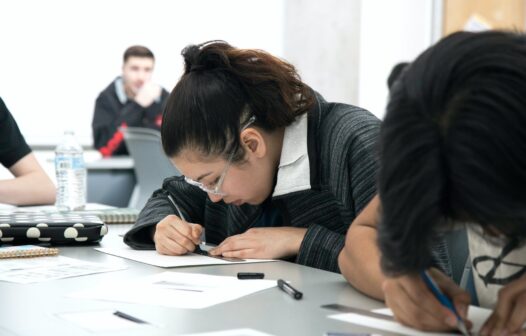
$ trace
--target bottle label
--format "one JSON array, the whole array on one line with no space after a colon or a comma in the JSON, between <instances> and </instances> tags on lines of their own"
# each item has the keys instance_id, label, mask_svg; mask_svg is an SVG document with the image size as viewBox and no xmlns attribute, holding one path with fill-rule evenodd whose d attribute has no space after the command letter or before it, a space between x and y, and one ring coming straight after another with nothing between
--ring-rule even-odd
<instances>
[{"instance_id":1,"label":"bottle label","mask_svg":"<svg viewBox=\"0 0 526 336\"><path fill-rule=\"evenodd\" d=\"M72 157L60 156L56 156L55 161L55 165L57 170L72 169L82 169L85 167L84 162L82 157Z\"/></svg>"}]
</instances>

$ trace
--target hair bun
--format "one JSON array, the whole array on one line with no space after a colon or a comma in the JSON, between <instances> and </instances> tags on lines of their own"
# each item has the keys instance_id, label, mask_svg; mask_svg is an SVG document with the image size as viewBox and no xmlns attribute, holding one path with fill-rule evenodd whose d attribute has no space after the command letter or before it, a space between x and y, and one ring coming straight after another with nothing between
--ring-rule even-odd
<instances>
[{"instance_id":1,"label":"hair bun","mask_svg":"<svg viewBox=\"0 0 526 336\"><path fill-rule=\"evenodd\" d=\"M189 45L182 50L181 54L184 58L185 64L185 73L202 70L223 69L230 67L230 62L226 52L233 48L227 42L220 40L212 40L196 45Z\"/></svg>"},{"instance_id":2,"label":"hair bun","mask_svg":"<svg viewBox=\"0 0 526 336\"><path fill-rule=\"evenodd\" d=\"M188 73L193 70L194 67L199 66L198 61L199 57L200 49L198 45L189 45L182 50L181 55L183 56L185 64L185 73Z\"/></svg>"}]
</instances>

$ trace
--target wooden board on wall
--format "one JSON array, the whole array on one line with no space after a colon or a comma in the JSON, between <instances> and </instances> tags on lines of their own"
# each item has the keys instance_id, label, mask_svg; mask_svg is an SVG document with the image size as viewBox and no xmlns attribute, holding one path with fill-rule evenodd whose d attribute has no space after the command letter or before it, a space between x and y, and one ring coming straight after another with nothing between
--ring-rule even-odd
<instances>
[{"instance_id":1,"label":"wooden board on wall","mask_svg":"<svg viewBox=\"0 0 526 336\"><path fill-rule=\"evenodd\" d=\"M489 25L492 29L511 29L524 30L525 26L525 6L526 0L444 0L443 31L444 36L456 31L463 30L468 20L474 19L478 22Z\"/></svg>"}]
</instances>

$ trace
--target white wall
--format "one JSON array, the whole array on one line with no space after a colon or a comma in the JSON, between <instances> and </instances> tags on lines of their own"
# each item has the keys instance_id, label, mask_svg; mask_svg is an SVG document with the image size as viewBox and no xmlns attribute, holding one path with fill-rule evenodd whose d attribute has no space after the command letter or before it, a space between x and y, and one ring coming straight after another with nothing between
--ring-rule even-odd
<instances>
[{"instance_id":1,"label":"white wall","mask_svg":"<svg viewBox=\"0 0 526 336\"><path fill-rule=\"evenodd\" d=\"M328 101L349 103L366 108L380 118L383 118L388 96L386 81L393 66L399 62L412 60L438 38L440 33L440 10L443 0L287 0L285 13L284 50L285 58L294 64L305 82L324 95Z\"/></svg>"},{"instance_id":2,"label":"white wall","mask_svg":"<svg viewBox=\"0 0 526 336\"><path fill-rule=\"evenodd\" d=\"M329 101L358 104L359 46L361 17L360 12L361 0L326 0L322 1L304 0L286 0L286 16L284 33L285 41L284 52L285 58L296 66L301 76L303 81L322 94Z\"/></svg>"},{"instance_id":3,"label":"white wall","mask_svg":"<svg viewBox=\"0 0 526 336\"><path fill-rule=\"evenodd\" d=\"M249 48L257 47L278 55L283 53L284 0L112 0L91 0L81 1L59 0L19 0L0 2L0 94L15 117L28 142L32 145L55 145L66 128L75 130L78 138L85 145L91 145L91 123L95 97L120 73L123 51L132 44L143 44L152 49L157 59L154 79L169 90L174 86L182 71L181 49L188 44L201 42L212 39L223 39L236 46Z\"/></svg>"},{"instance_id":4,"label":"white wall","mask_svg":"<svg viewBox=\"0 0 526 336\"><path fill-rule=\"evenodd\" d=\"M169 90L174 86L182 70L181 49L189 43L197 43L211 39L224 39L237 46L261 48L284 58L296 65L303 79L329 100L350 103L367 108L379 117L383 116L387 98L386 79L391 69L397 62L411 60L432 43L433 7L439 0L279 0L98 0L85 1L53 0L0 1L0 43L2 50L0 57L0 94L16 118L30 145L55 145L65 129L74 129L83 145L91 145L91 122L95 98L120 72L123 51L131 44L144 44L153 50L157 58L154 79Z\"/></svg>"},{"instance_id":5,"label":"white wall","mask_svg":"<svg viewBox=\"0 0 526 336\"><path fill-rule=\"evenodd\" d=\"M264 49L293 63L297 68L304 81L320 92L330 101L351 103L368 109L379 117L383 117L388 95L386 81L393 66L400 61L410 61L435 40L440 29L434 26L442 0L137 0L19 0L0 2L0 94L16 118L30 145L55 145L65 128L74 129L84 145L91 145L91 122L95 98L120 72L123 51L131 44L143 44L155 51L157 62L154 79L170 91L182 72L181 49L188 44L214 39L223 39L239 47ZM37 154L40 162L52 172L49 154ZM0 178L10 175L0 167Z\"/></svg>"},{"instance_id":6,"label":"white wall","mask_svg":"<svg viewBox=\"0 0 526 336\"><path fill-rule=\"evenodd\" d=\"M430 45L436 39L433 17L433 12L436 8L434 0L361 0L361 22L359 51L360 55L359 60L358 104L382 118L384 114L388 96L387 78L393 66L402 61L411 61Z\"/></svg>"}]
</instances>

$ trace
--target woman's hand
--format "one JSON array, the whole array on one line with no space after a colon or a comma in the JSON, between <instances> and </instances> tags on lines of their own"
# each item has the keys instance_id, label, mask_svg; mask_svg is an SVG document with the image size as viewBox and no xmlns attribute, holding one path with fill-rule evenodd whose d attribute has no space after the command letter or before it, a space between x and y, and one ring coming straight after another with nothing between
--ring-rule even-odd
<instances>
[{"instance_id":1,"label":"woman's hand","mask_svg":"<svg viewBox=\"0 0 526 336\"><path fill-rule=\"evenodd\" d=\"M208 251L212 255L221 255L225 257L265 259L273 259L287 257L297 255L307 229L305 228L281 227L270 227L266 228L253 228L248 230L244 233L228 237L220 245Z\"/></svg>"},{"instance_id":2,"label":"woman's hand","mask_svg":"<svg viewBox=\"0 0 526 336\"><path fill-rule=\"evenodd\" d=\"M196 246L200 243L200 238L202 231L202 226L198 224L188 223L182 220L177 215L168 215L157 224L153 238L157 252L161 254L170 255L182 255L194 251Z\"/></svg>"},{"instance_id":3,"label":"woman's hand","mask_svg":"<svg viewBox=\"0 0 526 336\"><path fill-rule=\"evenodd\" d=\"M387 278L382 285L387 306L392 310L396 320L403 324L420 330L431 331L450 331L456 329L457 321L455 314L441 304L429 289L419 274L414 275L407 275L394 278ZM467 318L467 311L471 300L469 294L456 285L452 280L441 272L435 269L430 269L428 272L445 295L451 299L458 313L466 325L467 329L471 329L472 324Z\"/></svg>"},{"instance_id":4,"label":"woman's hand","mask_svg":"<svg viewBox=\"0 0 526 336\"><path fill-rule=\"evenodd\" d=\"M526 334L523 329L523 325L526 321L526 277L522 275L522 277L508 284L499 291L497 303L492 314L485 323L481 330L481 335L522 335Z\"/></svg>"}]
</instances>

